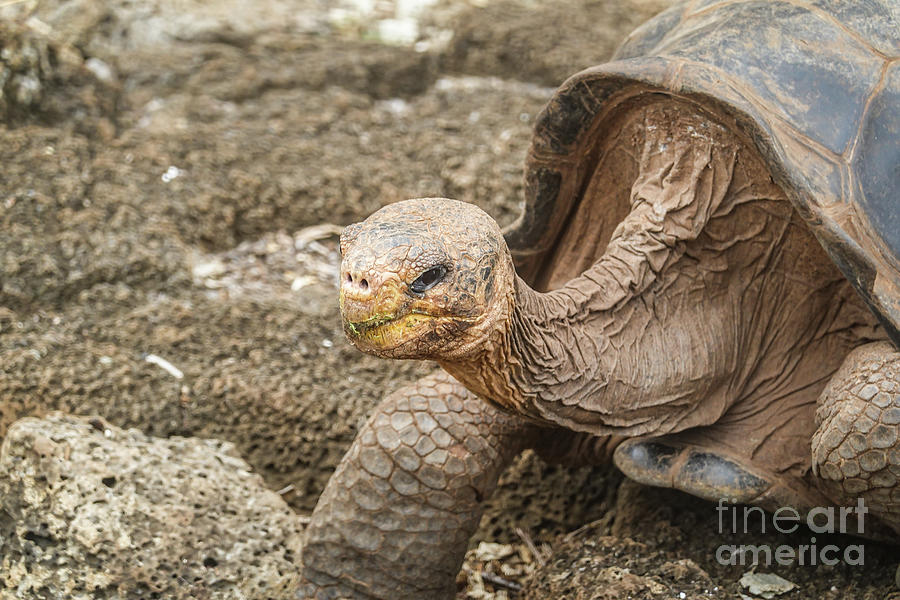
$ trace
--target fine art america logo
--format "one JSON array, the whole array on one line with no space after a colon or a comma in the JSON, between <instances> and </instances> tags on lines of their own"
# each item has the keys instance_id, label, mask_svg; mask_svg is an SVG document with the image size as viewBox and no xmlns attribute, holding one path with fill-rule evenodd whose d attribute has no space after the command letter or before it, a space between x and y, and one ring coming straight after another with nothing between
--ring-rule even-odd
<instances>
[{"instance_id":1,"label":"fine art america logo","mask_svg":"<svg viewBox=\"0 0 900 600\"><path fill-rule=\"evenodd\" d=\"M853 535L862 535L865 531L865 516L869 511L860 497L855 507L814 507L803 517L795 508L787 506L780 508L769 515L759 507L741 506L726 503L726 499L720 499L717 508L719 534L766 534L778 532L788 534L796 532L801 524L805 524L813 534L847 533ZM716 551L716 560L723 565L798 565L802 566L835 565L842 562L848 565L859 566L864 564L864 544L848 545L842 549L834 544L819 545L815 536L810 536L809 543L796 546L782 545L720 545Z\"/></svg>"}]
</instances>

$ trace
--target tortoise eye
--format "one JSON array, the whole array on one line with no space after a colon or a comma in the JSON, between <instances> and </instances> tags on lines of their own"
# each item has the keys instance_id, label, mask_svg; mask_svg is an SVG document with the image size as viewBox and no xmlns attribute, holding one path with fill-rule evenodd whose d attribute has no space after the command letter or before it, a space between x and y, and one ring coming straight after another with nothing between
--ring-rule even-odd
<instances>
[{"instance_id":1,"label":"tortoise eye","mask_svg":"<svg viewBox=\"0 0 900 600\"><path fill-rule=\"evenodd\" d=\"M409 286L411 291L421 294L437 285L447 274L447 270L444 266L440 265L431 268L423 273Z\"/></svg>"}]
</instances>

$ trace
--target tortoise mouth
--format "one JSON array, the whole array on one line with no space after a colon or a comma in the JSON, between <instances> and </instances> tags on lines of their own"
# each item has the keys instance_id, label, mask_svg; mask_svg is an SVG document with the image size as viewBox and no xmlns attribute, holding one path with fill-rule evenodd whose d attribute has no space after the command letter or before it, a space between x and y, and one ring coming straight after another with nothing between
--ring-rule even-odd
<instances>
[{"instance_id":1,"label":"tortoise mouth","mask_svg":"<svg viewBox=\"0 0 900 600\"><path fill-rule=\"evenodd\" d=\"M479 322L483 314L459 314L445 306L437 305L428 297L417 298L411 297L395 285L388 284L380 287L377 293L369 297L341 289L340 307L344 332L351 344L362 352L386 358L408 358L423 359L443 356L447 349L457 344L466 331Z\"/></svg>"},{"instance_id":2,"label":"tortoise mouth","mask_svg":"<svg viewBox=\"0 0 900 600\"><path fill-rule=\"evenodd\" d=\"M397 314L374 314L367 318L360 320L343 319L345 333L352 344L362 351L379 354L399 349L417 339L422 328L434 321L436 317L419 311L412 312L408 311Z\"/></svg>"},{"instance_id":3,"label":"tortoise mouth","mask_svg":"<svg viewBox=\"0 0 900 600\"><path fill-rule=\"evenodd\" d=\"M364 335L396 321L405 315L383 315L375 314L368 318L358 321L344 320L346 327L353 333L359 335Z\"/></svg>"},{"instance_id":4,"label":"tortoise mouth","mask_svg":"<svg viewBox=\"0 0 900 600\"><path fill-rule=\"evenodd\" d=\"M426 324L437 317L431 314L427 303L418 302L404 294L402 289L391 280L379 286L373 295L359 294L342 289L340 296L340 307L345 335L353 345L363 352L382 356L394 350L401 352L403 347L420 337L424 329L432 329ZM421 344L414 344L417 348Z\"/></svg>"}]
</instances>

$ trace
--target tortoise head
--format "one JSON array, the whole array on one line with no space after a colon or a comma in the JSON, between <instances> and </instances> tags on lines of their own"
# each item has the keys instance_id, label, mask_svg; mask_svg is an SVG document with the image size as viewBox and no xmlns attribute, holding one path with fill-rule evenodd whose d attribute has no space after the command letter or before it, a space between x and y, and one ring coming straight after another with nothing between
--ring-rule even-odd
<instances>
[{"instance_id":1,"label":"tortoise head","mask_svg":"<svg viewBox=\"0 0 900 600\"><path fill-rule=\"evenodd\" d=\"M514 270L509 252L497 223L477 206L453 200L429 198L403 201L384 207L362 222L348 226L340 237L342 253L340 303L345 333L357 348L368 353L390 358L455 359L470 356L486 343L492 332L503 326L508 314L514 283Z\"/></svg>"}]
</instances>

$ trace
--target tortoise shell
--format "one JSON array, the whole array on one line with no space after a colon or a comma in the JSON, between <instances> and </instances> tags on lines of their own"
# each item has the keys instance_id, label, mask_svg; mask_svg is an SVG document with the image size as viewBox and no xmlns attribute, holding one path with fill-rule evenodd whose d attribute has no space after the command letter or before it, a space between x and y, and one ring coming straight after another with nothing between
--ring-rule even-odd
<instances>
[{"instance_id":1,"label":"tortoise shell","mask_svg":"<svg viewBox=\"0 0 900 600\"><path fill-rule=\"evenodd\" d=\"M586 176L586 137L604 134L592 124L623 92L630 89L685 98L724 114L750 139L766 162L771 174L832 259L878 317L894 344L900 347L900 21L896 0L694 0L663 12L630 35L611 62L579 72L562 85L538 117L526 167L526 200L523 213L505 234L522 276L534 282L577 203Z\"/></svg>"}]
</instances>

